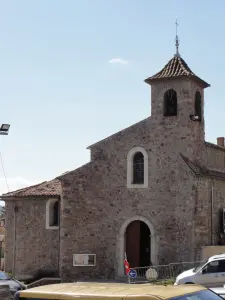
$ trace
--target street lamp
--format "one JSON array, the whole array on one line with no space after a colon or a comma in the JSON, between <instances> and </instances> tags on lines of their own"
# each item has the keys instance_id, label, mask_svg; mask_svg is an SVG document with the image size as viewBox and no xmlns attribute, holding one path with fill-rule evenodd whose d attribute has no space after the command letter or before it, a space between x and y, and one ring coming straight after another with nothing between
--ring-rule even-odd
<instances>
[{"instance_id":1,"label":"street lamp","mask_svg":"<svg viewBox=\"0 0 225 300\"><path fill-rule=\"evenodd\" d=\"M0 135L8 135L9 130L10 126L9 124L2 124L0 128Z\"/></svg>"}]
</instances>

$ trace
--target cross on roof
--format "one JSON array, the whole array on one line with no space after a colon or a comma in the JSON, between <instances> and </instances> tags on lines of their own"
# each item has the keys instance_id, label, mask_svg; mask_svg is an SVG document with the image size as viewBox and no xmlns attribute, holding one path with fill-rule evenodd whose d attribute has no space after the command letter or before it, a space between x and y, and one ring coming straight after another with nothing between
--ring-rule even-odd
<instances>
[{"instance_id":1,"label":"cross on roof","mask_svg":"<svg viewBox=\"0 0 225 300\"><path fill-rule=\"evenodd\" d=\"M180 57L179 50L179 40L177 32L178 25L177 18L175 23L176 27L176 37L175 42L176 40L175 44L176 48L176 52L175 56L176 56Z\"/></svg>"}]
</instances>

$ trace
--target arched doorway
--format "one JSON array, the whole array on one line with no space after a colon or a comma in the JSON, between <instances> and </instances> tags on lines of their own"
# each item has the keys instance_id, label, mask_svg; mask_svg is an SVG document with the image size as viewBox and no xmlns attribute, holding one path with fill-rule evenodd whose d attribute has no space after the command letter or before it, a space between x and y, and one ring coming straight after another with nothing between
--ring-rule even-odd
<instances>
[{"instance_id":1,"label":"arched doorway","mask_svg":"<svg viewBox=\"0 0 225 300\"><path fill-rule=\"evenodd\" d=\"M125 250L130 267L140 267L149 266L151 263L151 234L150 230L148 226L145 222L138 220L134 220L136 221L133 221L127 226L125 234Z\"/></svg>"}]
</instances>

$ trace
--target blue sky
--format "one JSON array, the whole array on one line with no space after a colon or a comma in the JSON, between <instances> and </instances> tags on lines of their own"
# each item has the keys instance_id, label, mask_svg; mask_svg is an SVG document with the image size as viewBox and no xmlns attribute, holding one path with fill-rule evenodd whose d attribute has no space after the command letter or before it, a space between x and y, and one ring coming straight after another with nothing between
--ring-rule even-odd
<instances>
[{"instance_id":1,"label":"blue sky","mask_svg":"<svg viewBox=\"0 0 225 300\"><path fill-rule=\"evenodd\" d=\"M87 146L150 115L150 88L142 80L160 70L175 53L175 19L179 21L180 53L195 73L211 84L205 95L206 139L214 143L217 136L225 136L225 89L224 85L225 73L225 43L224 39L225 23L224 13L225 7L225 0L210 1L196 0L183 1L179 0L162 1L144 0L32 0L12 0L0 2L0 122L11 124L10 134L0 138L0 147L9 184L11 190L41 181L50 179L64 172L75 168L87 162L90 155ZM7 191L2 171L0 168L0 193ZM108 62L116 58L128 63L114 63Z\"/></svg>"}]
</instances>

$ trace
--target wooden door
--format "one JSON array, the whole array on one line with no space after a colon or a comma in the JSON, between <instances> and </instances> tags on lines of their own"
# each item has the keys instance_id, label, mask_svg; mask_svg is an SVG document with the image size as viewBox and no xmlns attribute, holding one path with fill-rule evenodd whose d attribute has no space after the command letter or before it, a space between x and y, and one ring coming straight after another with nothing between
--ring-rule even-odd
<instances>
[{"instance_id":1,"label":"wooden door","mask_svg":"<svg viewBox=\"0 0 225 300\"><path fill-rule=\"evenodd\" d=\"M126 253L128 261L130 265L130 267L139 267L140 263L140 221L132 221L128 226L126 232Z\"/></svg>"}]
</instances>

